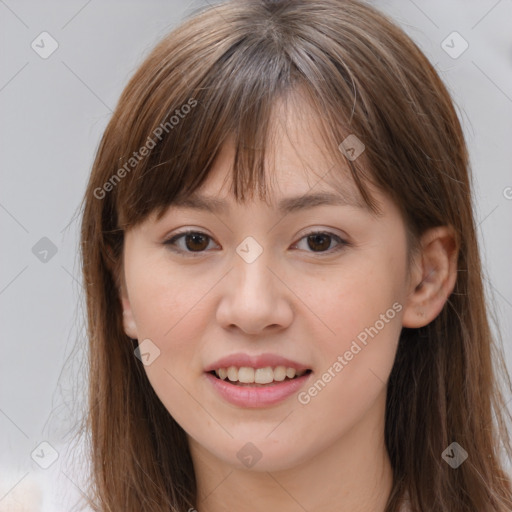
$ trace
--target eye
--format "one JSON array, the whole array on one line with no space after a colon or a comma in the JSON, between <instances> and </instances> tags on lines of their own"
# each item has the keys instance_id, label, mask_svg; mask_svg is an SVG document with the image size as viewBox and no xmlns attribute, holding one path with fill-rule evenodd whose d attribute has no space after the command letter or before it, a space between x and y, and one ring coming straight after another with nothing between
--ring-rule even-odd
<instances>
[{"instance_id":1,"label":"eye","mask_svg":"<svg viewBox=\"0 0 512 512\"><path fill-rule=\"evenodd\" d=\"M176 234L168 240L163 243L171 248L174 252L185 253L191 256L199 255L207 250L210 244L213 239L208 235L199 231L188 230L188 231ZM334 233L322 231L315 231L309 233L300 239L298 243L294 244L292 248L299 246L301 241L305 240L308 248L312 250L304 249L309 252L330 254L341 250L350 244ZM332 249L331 247L333 239L338 244ZM181 241L185 244L177 243Z\"/></svg>"},{"instance_id":2,"label":"eye","mask_svg":"<svg viewBox=\"0 0 512 512\"><path fill-rule=\"evenodd\" d=\"M210 236L202 232L190 230L176 235L164 242L164 245L171 246L171 249L177 252L183 252L188 253L193 256L204 251L209 246L209 240L212 240ZM179 245L177 242L183 240L185 247Z\"/></svg>"},{"instance_id":3,"label":"eye","mask_svg":"<svg viewBox=\"0 0 512 512\"><path fill-rule=\"evenodd\" d=\"M328 254L342 250L344 247L350 244L334 233L321 231L314 231L316 232L311 232L301 238L299 242L292 247L298 246L304 239L308 248L313 250L308 252L321 253L328 253ZM330 248L333 240L335 240L338 245L333 249Z\"/></svg>"}]
</instances>

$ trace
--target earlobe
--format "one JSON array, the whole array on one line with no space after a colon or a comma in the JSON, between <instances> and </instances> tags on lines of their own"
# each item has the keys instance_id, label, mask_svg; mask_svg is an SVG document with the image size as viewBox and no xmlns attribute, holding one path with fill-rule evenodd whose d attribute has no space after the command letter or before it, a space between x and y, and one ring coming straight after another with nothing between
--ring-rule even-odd
<instances>
[{"instance_id":1,"label":"earlobe","mask_svg":"<svg viewBox=\"0 0 512 512\"><path fill-rule=\"evenodd\" d=\"M453 290L455 285L457 274L458 244L454 229L449 225L428 229L421 237L421 253L417 255L416 271L411 282L411 289L406 304L402 321L403 327L416 328L422 327L433 321L440 313Z\"/></svg>"},{"instance_id":2,"label":"earlobe","mask_svg":"<svg viewBox=\"0 0 512 512\"><path fill-rule=\"evenodd\" d=\"M120 291L119 289L123 313L123 327L125 332L127 336L133 339L138 339L137 329L135 321L131 307L130 302L125 289L124 282L121 286Z\"/></svg>"},{"instance_id":3,"label":"earlobe","mask_svg":"<svg viewBox=\"0 0 512 512\"><path fill-rule=\"evenodd\" d=\"M107 245L107 256L108 254L107 262L114 278L118 291L119 298L121 302L123 319L123 329L128 337L134 339L138 339L136 324L131 307L130 301L127 293L123 260L118 264L117 260L113 257L113 251L111 247Z\"/></svg>"}]
</instances>

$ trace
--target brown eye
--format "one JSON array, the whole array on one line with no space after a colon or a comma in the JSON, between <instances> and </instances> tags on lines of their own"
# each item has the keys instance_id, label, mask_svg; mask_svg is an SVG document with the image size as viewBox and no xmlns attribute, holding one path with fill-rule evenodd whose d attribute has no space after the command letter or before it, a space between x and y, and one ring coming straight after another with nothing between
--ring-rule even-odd
<instances>
[{"instance_id":1,"label":"brown eye","mask_svg":"<svg viewBox=\"0 0 512 512\"><path fill-rule=\"evenodd\" d=\"M163 243L171 248L174 252L185 253L193 256L197 254L198 255L202 253L207 249L212 238L204 233L193 231L189 231L176 235ZM184 244L179 242L183 240Z\"/></svg>"},{"instance_id":2,"label":"brown eye","mask_svg":"<svg viewBox=\"0 0 512 512\"><path fill-rule=\"evenodd\" d=\"M321 255L324 253L327 255L341 250L350 245L350 244L334 233L326 232L313 232L304 236L295 246L308 252L312 252ZM306 247L300 247L301 241L306 241Z\"/></svg>"},{"instance_id":3,"label":"brown eye","mask_svg":"<svg viewBox=\"0 0 512 512\"><path fill-rule=\"evenodd\" d=\"M324 251L328 249L331 244L331 237L326 234L321 233L319 234L315 234L307 236L308 242L308 247L315 251Z\"/></svg>"},{"instance_id":4,"label":"brown eye","mask_svg":"<svg viewBox=\"0 0 512 512\"><path fill-rule=\"evenodd\" d=\"M205 249L208 245L208 237L202 234L198 233L194 233L190 234L185 234L185 244L187 248L192 251L200 251Z\"/></svg>"},{"instance_id":5,"label":"brown eye","mask_svg":"<svg viewBox=\"0 0 512 512\"><path fill-rule=\"evenodd\" d=\"M210 242L214 240L208 235L204 233L195 231L188 231L176 235L162 243L168 246L175 252L191 256L199 256L203 253L207 252ZM334 233L326 232L312 232L302 238L295 246L299 246L302 241L306 241L306 252L328 255L341 250L350 244ZM178 243L182 241L183 239L184 243ZM334 241L334 247L331 247Z\"/></svg>"}]
</instances>

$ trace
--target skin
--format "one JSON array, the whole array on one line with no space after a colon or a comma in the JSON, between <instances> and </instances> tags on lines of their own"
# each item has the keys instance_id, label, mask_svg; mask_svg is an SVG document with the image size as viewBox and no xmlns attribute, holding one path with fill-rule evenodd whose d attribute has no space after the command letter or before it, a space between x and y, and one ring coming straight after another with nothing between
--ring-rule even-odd
<instances>
[{"instance_id":1,"label":"skin","mask_svg":"<svg viewBox=\"0 0 512 512\"><path fill-rule=\"evenodd\" d=\"M387 379L391 371L402 326L419 327L432 321L440 312L456 281L456 250L451 228L440 227L427 231L421 239L421 248L408 268L405 225L397 207L384 193L370 187L382 210L380 218L355 206L323 205L282 216L272 207L283 197L321 191L336 191L335 184L321 178L331 168L312 114L305 105L300 110L279 108L273 165L269 167L274 180L271 206L253 197L247 204L237 204L228 190L234 149L227 142L199 194L221 198L229 205L229 212L223 215L171 206L158 223L154 216L126 233L121 290L126 335L141 341L149 337L161 352L152 364L144 367L152 386L166 408L187 433L198 484L198 512L215 512L240 509L241 502L252 511L383 511L392 485L392 470L384 442L384 423ZM276 405L258 409L241 408L225 402L204 378L204 366L235 351L256 354L272 352L309 365L316 381L349 347L358 334L374 324L397 302L402 308L307 405L300 403L295 395ZM203 244L190 245L206 247L197 257L176 253L163 243L180 229L192 228L211 237ZM263 253L248 265L234 250L249 235L263 247ZM351 243L336 252L337 239L326 239L324 252L305 238L311 231L328 231ZM247 442L255 444L262 457L251 469L244 466L236 454ZM348 178L337 181L347 190L354 190ZM178 247L187 252L186 238L180 238Z\"/></svg>"}]
</instances>

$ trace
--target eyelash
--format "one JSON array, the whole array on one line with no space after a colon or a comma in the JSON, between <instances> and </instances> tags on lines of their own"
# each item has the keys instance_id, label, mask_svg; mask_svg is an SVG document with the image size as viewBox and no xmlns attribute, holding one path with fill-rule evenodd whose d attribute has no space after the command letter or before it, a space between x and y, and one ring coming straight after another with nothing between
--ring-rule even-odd
<instances>
[{"instance_id":1,"label":"eyelash","mask_svg":"<svg viewBox=\"0 0 512 512\"><path fill-rule=\"evenodd\" d=\"M197 257L205 253L207 250L199 251L190 251L176 248L175 244L177 240L191 234L201 235L211 240L214 240L208 235L200 231L188 230L183 232L176 234L169 239L163 242L164 245L168 246L172 251L192 257ZM308 237L314 235L325 235L337 241L339 245L334 249L329 249L326 251L317 252L311 251L307 251L320 256L329 255L339 252L346 247L350 246L350 243L344 240L334 233L326 231L311 231L300 238L299 242Z\"/></svg>"}]
</instances>

